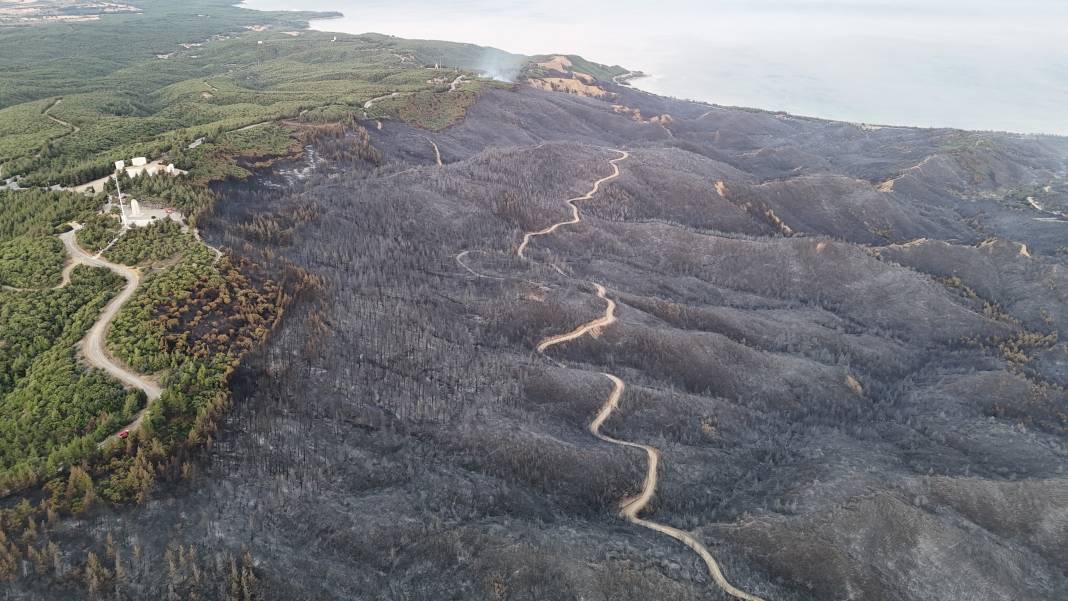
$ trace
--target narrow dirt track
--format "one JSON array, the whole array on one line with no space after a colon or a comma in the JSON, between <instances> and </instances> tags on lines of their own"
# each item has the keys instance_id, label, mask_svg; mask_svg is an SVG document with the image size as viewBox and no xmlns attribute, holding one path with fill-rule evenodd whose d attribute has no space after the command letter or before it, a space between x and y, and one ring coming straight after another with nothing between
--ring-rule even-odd
<instances>
[{"instance_id":1,"label":"narrow dirt track","mask_svg":"<svg viewBox=\"0 0 1068 601\"><path fill-rule=\"evenodd\" d=\"M1033 196L1026 197L1026 199L1030 206L1037 211L1044 214L1049 215L1049 217L1035 218L1036 221L1068 223L1068 214L1058 211L1048 209L1041 205Z\"/></svg>"},{"instance_id":2,"label":"narrow dirt track","mask_svg":"<svg viewBox=\"0 0 1068 601\"><path fill-rule=\"evenodd\" d=\"M602 373L612 382L613 388L605 402L589 425L589 430L593 436L606 443L643 450L647 457L647 469L641 492L635 497L624 499L621 503L620 516L634 524L668 536L686 545L703 559L713 581L727 594L744 601L764 601L763 599L736 588L727 581L714 557L702 543L683 530L641 518L640 514L648 505L656 493L660 453L655 447L614 438L601 432L601 427L618 407L625 388L623 380L613 374ZM565 333L548 337L536 344L536 350L543 355L552 347L577 339L587 334L593 334L616 322L616 302L608 297L606 288L598 283L593 283L598 297L606 302L604 315ZM561 226L578 222L582 219L574 201L589 200L599 189L601 185L619 176L618 163L629 158L628 152L616 150L623 156L610 161L614 170L613 174L596 182L590 192L583 196L568 201L573 213L572 220L559 223L538 232L526 234L517 252L519 257L525 258L523 252L533 236L551 233Z\"/></svg>"},{"instance_id":3,"label":"narrow dirt track","mask_svg":"<svg viewBox=\"0 0 1068 601\"><path fill-rule=\"evenodd\" d=\"M54 141L66 136L79 133L82 129L78 126L58 118L50 114L45 113L45 116L52 121L60 125L62 125L71 129L69 133L63 135L58 138L55 138L50 141Z\"/></svg>"},{"instance_id":4,"label":"narrow dirt track","mask_svg":"<svg viewBox=\"0 0 1068 601\"><path fill-rule=\"evenodd\" d=\"M91 256L78 245L76 239L76 230L72 230L60 236L73 260L89 266L106 268L123 277L127 283L123 290L109 302L81 342L82 353L89 363L105 371L129 387L142 389L151 401L159 397L162 391L156 384L114 362L105 349L105 335L109 326L122 307L133 295L141 281L140 271L126 266L113 263L97 256Z\"/></svg>"},{"instance_id":5,"label":"narrow dirt track","mask_svg":"<svg viewBox=\"0 0 1068 601\"><path fill-rule=\"evenodd\" d=\"M604 316L589 322L569 332L562 334L548 337L537 344L536 350L540 353L544 353L550 347L576 339L599 328L603 328L617 321L614 312L617 304L606 296L606 289L601 285L594 282L594 286L597 292L597 296L607 302L607 308Z\"/></svg>"},{"instance_id":6,"label":"narrow dirt track","mask_svg":"<svg viewBox=\"0 0 1068 601\"><path fill-rule=\"evenodd\" d=\"M365 102L363 106L363 114L365 119L369 117L368 111L372 109L377 102L392 98L399 97L403 95L407 95L409 93L393 92L391 93L373 98Z\"/></svg>"},{"instance_id":7,"label":"narrow dirt track","mask_svg":"<svg viewBox=\"0 0 1068 601\"><path fill-rule=\"evenodd\" d=\"M497 280L504 280L505 278L498 276L484 274L477 271L470 267L464 260L464 259L472 250L467 250L456 255L455 259L461 267L471 274L479 278Z\"/></svg>"},{"instance_id":8,"label":"narrow dirt track","mask_svg":"<svg viewBox=\"0 0 1068 601\"><path fill-rule=\"evenodd\" d=\"M62 288L70 283L71 273L76 266L83 265L105 268L123 277L128 283L105 307L87 333L78 344L81 354L87 363L104 371L121 382L124 386L143 390L149 402L160 397L163 391L155 382L122 366L112 359L105 346L106 334L111 323L125 304L133 295L140 284L141 272L127 266L116 264L101 258L100 253L92 256L78 245L76 235L81 226L73 223L74 229L59 235L70 258L63 272L62 282L51 290ZM135 416L133 421L99 443L98 449L119 438L117 433L126 430L133 431L140 427L146 415L148 405ZM4 285L4 289L22 292L35 292L43 290L10 288Z\"/></svg>"},{"instance_id":9,"label":"narrow dirt track","mask_svg":"<svg viewBox=\"0 0 1068 601\"><path fill-rule=\"evenodd\" d=\"M410 94L411 93L393 92L388 94L376 97L369 100L364 103L363 108L366 110L373 108L376 103L387 99L392 98L398 97L404 95Z\"/></svg>"},{"instance_id":10,"label":"narrow dirt track","mask_svg":"<svg viewBox=\"0 0 1068 601\"><path fill-rule=\"evenodd\" d=\"M582 196L570 199L566 201L572 212L572 218L538 231L526 233L517 251L519 258L526 258L524 252L534 237L551 234L563 226L581 222L578 206L574 203L581 201L590 200L600 190L600 186L619 177L620 173L618 163L627 160L630 156L629 152L621 150L613 150L622 156L609 161L613 168L613 174L596 181L590 191Z\"/></svg>"},{"instance_id":11,"label":"narrow dirt track","mask_svg":"<svg viewBox=\"0 0 1068 601\"><path fill-rule=\"evenodd\" d=\"M253 129L267 125L274 122L270 120L252 124L235 129L229 131L236 132L241 132ZM227 131L223 133L228 133Z\"/></svg>"},{"instance_id":12,"label":"narrow dirt track","mask_svg":"<svg viewBox=\"0 0 1068 601\"><path fill-rule=\"evenodd\" d=\"M48 140L45 145L35 154L39 159L44 153L45 149L48 145L80 132L81 128L78 126L56 117L50 114L53 109L62 103L63 98L57 98L54 102L43 111L41 114L51 121L70 129L70 131Z\"/></svg>"},{"instance_id":13,"label":"narrow dirt track","mask_svg":"<svg viewBox=\"0 0 1068 601\"><path fill-rule=\"evenodd\" d=\"M437 167L442 167L444 165L440 151L438 145L432 140L428 138L428 140L432 147L435 157Z\"/></svg>"},{"instance_id":14,"label":"narrow dirt track","mask_svg":"<svg viewBox=\"0 0 1068 601\"><path fill-rule=\"evenodd\" d=\"M215 256L212 265L215 266L223 258L223 252L218 248L207 243L201 236L198 228L194 227L192 230L193 236L197 242L199 242L212 251Z\"/></svg>"}]
</instances>

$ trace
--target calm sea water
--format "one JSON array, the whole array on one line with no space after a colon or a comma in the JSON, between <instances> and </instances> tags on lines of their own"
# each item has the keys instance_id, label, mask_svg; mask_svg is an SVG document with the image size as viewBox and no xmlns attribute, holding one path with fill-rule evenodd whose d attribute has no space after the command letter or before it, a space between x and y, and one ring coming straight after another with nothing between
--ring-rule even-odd
<instances>
[{"instance_id":1,"label":"calm sea water","mask_svg":"<svg viewBox=\"0 0 1068 601\"><path fill-rule=\"evenodd\" d=\"M1068 0L642 0L301 0L247 0L249 8L280 10L330 10L344 12L345 18L313 22L315 29L352 33L377 32L405 37L470 42L525 54L569 53L651 74L633 85L663 95L866 123L954 127L1068 135Z\"/></svg>"}]
</instances>

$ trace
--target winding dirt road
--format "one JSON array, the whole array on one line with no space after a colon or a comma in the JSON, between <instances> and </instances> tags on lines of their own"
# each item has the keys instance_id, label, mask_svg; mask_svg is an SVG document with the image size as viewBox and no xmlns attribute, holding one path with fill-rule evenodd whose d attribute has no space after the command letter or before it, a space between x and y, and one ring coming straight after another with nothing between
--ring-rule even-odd
<instances>
[{"instance_id":1,"label":"winding dirt road","mask_svg":"<svg viewBox=\"0 0 1068 601\"><path fill-rule=\"evenodd\" d=\"M62 98L58 99L42 113L45 116L50 120L58 124L62 125L71 129L69 133L60 137L63 137L77 133L81 131L80 127L51 115L50 112L52 110L62 102ZM55 137L52 141L59 139Z\"/></svg>"},{"instance_id":2,"label":"winding dirt road","mask_svg":"<svg viewBox=\"0 0 1068 601\"><path fill-rule=\"evenodd\" d=\"M127 283L123 290L108 303L86 335L79 344L83 355L88 363L105 371L128 387L142 389L150 401L161 396L162 391L158 385L142 376L129 370L113 361L107 352L105 346L105 336L109 326L123 306L133 295L141 281L140 271L127 266L113 263L98 256L90 255L79 246L76 240L76 233L80 226L59 236L74 262L91 266L106 268L123 277Z\"/></svg>"},{"instance_id":3,"label":"winding dirt road","mask_svg":"<svg viewBox=\"0 0 1068 601\"><path fill-rule=\"evenodd\" d=\"M647 469L640 493L621 502L620 516L634 524L668 536L684 544L699 555L705 563L711 578L727 594L744 601L764 601L763 599L736 588L727 581L714 557L702 543L685 531L640 517L641 512L646 508L656 493L660 453L655 447L615 438L602 433L600 429L618 407L625 388L623 380L613 374L602 373L614 385L608 397L588 427L592 435L604 442L614 445L644 450L647 458ZM565 333L547 337L536 345L536 350L543 355L552 347L572 341L588 334L594 334L616 322L616 302L608 297L606 288L598 283L593 283L597 296L606 302L604 315ZM617 150L622 156L611 161L615 173L596 182L590 192L583 196L567 201L572 209L572 219L539 231L526 234L517 252L519 257L525 258L524 251L532 237L551 233L561 226L580 222L581 216L575 203L579 200L589 200L599 189L601 185L619 176L618 163L629 158L629 153Z\"/></svg>"},{"instance_id":4,"label":"winding dirt road","mask_svg":"<svg viewBox=\"0 0 1068 601\"><path fill-rule=\"evenodd\" d=\"M574 340L594 331L612 325L616 320L615 313L616 303L607 297L606 289L601 284L593 283L598 297L606 301L607 305L606 311L604 316L589 322L567 333L551 336L538 343L536 349L539 353L543 353L553 346Z\"/></svg>"},{"instance_id":5,"label":"winding dirt road","mask_svg":"<svg viewBox=\"0 0 1068 601\"><path fill-rule=\"evenodd\" d=\"M411 93L393 92L388 94L376 97L369 100L364 103L363 108L366 110L373 108L376 103L384 100L410 94Z\"/></svg>"},{"instance_id":6,"label":"winding dirt road","mask_svg":"<svg viewBox=\"0 0 1068 601\"><path fill-rule=\"evenodd\" d=\"M393 92L391 93L373 98L365 102L363 106L363 114L365 119L369 117L368 111L372 109L377 102L392 98L400 97L401 96L411 94L410 92L406 93L398 92Z\"/></svg>"},{"instance_id":7,"label":"winding dirt road","mask_svg":"<svg viewBox=\"0 0 1068 601\"><path fill-rule=\"evenodd\" d=\"M51 115L51 111L64 101L62 98L58 98L42 112L42 115L51 121L65 127L69 128L69 131L53 138L51 138L40 148L36 154L38 158L42 157L47 146L81 131L80 127Z\"/></svg>"},{"instance_id":8,"label":"winding dirt road","mask_svg":"<svg viewBox=\"0 0 1068 601\"><path fill-rule=\"evenodd\" d=\"M609 161L613 168L613 174L596 181L590 191L582 196L566 200L572 212L572 219L560 222L541 230L524 234L522 241L517 251L517 255L521 258L527 258L524 254L533 237L547 235L552 233L562 226L579 223L581 220L578 207L575 202L590 200L599 190L602 185L619 177L620 173L618 163L628 159L631 155L626 151L613 149L613 151L619 153L620 157Z\"/></svg>"},{"instance_id":9,"label":"winding dirt road","mask_svg":"<svg viewBox=\"0 0 1068 601\"><path fill-rule=\"evenodd\" d=\"M141 281L141 275L138 270L102 259L101 255L104 251L92 256L77 243L76 234L83 226L72 222L72 229L58 236L69 256L69 260L63 271L61 284L49 289L24 289L2 286L6 290L25 292L37 292L62 288L70 284L72 271L79 265L106 268L126 279L126 286L106 305L94 324L77 344L81 355L87 363L104 371L121 382L126 388L136 388L142 390L149 401L159 398L163 392L158 384L148 377L136 373L117 363L106 350L105 343L108 328L126 302L133 296ZM146 407L137 413L133 421L99 443L98 449L119 438L117 433L127 430L133 431L140 427L146 415L147 403Z\"/></svg>"},{"instance_id":10,"label":"winding dirt road","mask_svg":"<svg viewBox=\"0 0 1068 601\"><path fill-rule=\"evenodd\" d=\"M613 388L608 398L589 427L590 432L600 440L617 445L641 449L647 454L647 471L641 491L638 496L624 500L621 504L620 515L629 522L666 535L685 544L702 558L714 582L726 593L744 601L764 601L760 597L750 594L735 587L727 581L714 557L705 546L685 531L653 521L641 518L640 514L650 502L656 491L658 474L659 452L655 447L614 438L600 432L600 428L618 406L625 387L624 382L615 375L603 373L613 383Z\"/></svg>"}]
</instances>

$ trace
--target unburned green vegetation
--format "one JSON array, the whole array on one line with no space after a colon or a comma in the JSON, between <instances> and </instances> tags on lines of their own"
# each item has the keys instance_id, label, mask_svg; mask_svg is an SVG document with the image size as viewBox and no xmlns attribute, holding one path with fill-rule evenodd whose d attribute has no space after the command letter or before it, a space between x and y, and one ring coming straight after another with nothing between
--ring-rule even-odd
<instances>
[{"instance_id":1,"label":"unburned green vegetation","mask_svg":"<svg viewBox=\"0 0 1068 601\"><path fill-rule=\"evenodd\" d=\"M0 191L0 242L5 242L17 237L26 235L37 236L47 236L52 234L56 228L85 213L91 211L100 204L98 200L79 194L35 190L13 191Z\"/></svg>"},{"instance_id":2,"label":"unburned green vegetation","mask_svg":"<svg viewBox=\"0 0 1068 601\"><path fill-rule=\"evenodd\" d=\"M265 122L222 134L191 149L186 148L175 151L173 155L177 167L189 170L190 174L187 179L198 189L206 190L204 184L229 178L242 179L249 176L252 168L268 165L275 160L301 154L302 146L298 144L291 128L270 122Z\"/></svg>"},{"instance_id":3,"label":"unburned green vegetation","mask_svg":"<svg viewBox=\"0 0 1068 601\"><path fill-rule=\"evenodd\" d=\"M190 176L176 177L141 177L123 180L122 187L125 196L137 199L144 204L170 207L187 216L194 217L200 212L210 206L214 198L211 190Z\"/></svg>"},{"instance_id":4,"label":"unburned green vegetation","mask_svg":"<svg viewBox=\"0 0 1068 601\"><path fill-rule=\"evenodd\" d=\"M56 103L52 100L44 99L5 108L0 111L0 158L23 156L35 153L42 148L51 140L69 132L69 128L48 118L45 112Z\"/></svg>"},{"instance_id":5,"label":"unburned green vegetation","mask_svg":"<svg viewBox=\"0 0 1068 601\"><path fill-rule=\"evenodd\" d=\"M433 92L419 92L406 97L397 97L383 100L375 108L404 122L429 130L440 130L457 123L478 99L477 92L466 90L458 90L454 92L443 91Z\"/></svg>"},{"instance_id":6,"label":"unburned green vegetation","mask_svg":"<svg viewBox=\"0 0 1068 601\"><path fill-rule=\"evenodd\" d=\"M265 337L287 299L268 278L248 279L245 265L232 265L196 241L189 229L169 220L123 232L117 211L101 213L106 196L45 191L35 186L72 186L111 174L114 161L141 155L176 162L191 175L123 178L124 197L184 212L190 227L215 198L206 184L230 177L247 177L250 169L278 157L298 154L302 147L292 128L276 123L283 118L298 119L323 105L333 109L315 112L317 122L339 114L352 124L355 111L371 96L396 89L419 89L422 67L400 66L377 51L373 43L352 37L333 45L325 35L308 32L301 38L247 27L300 28L306 15L255 13L218 0L196 0L182 5L146 0L143 15L110 15L97 22L0 31L0 51L10 69L0 75L0 174L18 177L23 190L0 191L0 350L2 408L0 426L6 444L0 451L0 489L20 489L54 478L59 470L81 465L80 477L101 481L101 496L116 502L140 497L149 489L158 465L181 448L208 437L229 397L228 377L238 359ZM57 288L67 255L56 235L74 220L82 224L75 241L92 255L108 247L104 259L141 268L144 283L108 330L107 349L134 370L159 378L165 390L127 450L113 448L100 458L96 445L130 420L144 404L142 393L128 392L113 378L81 364L75 347L122 281L107 270L76 266L70 283ZM57 46L72 50L74 58L62 61L44 60ZM115 196L115 183L107 182L106 193Z\"/></svg>"},{"instance_id":7,"label":"unburned green vegetation","mask_svg":"<svg viewBox=\"0 0 1068 601\"><path fill-rule=\"evenodd\" d=\"M95 444L131 415L139 403L137 394L124 392L119 384L102 373L77 365L73 347L95 320L100 309L119 287L120 279L105 270L79 267L74 270L70 284L60 289L36 292L0 291L0 410L0 441L0 490L28 485L55 473L57 469L83 461L95 451Z\"/></svg>"},{"instance_id":8,"label":"unburned green vegetation","mask_svg":"<svg viewBox=\"0 0 1068 601\"><path fill-rule=\"evenodd\" d=\"M54 236L56 230L71 220L90 213L96 201L81 195L68 193L29 190L25 191L0 191L0 285L15 288L48 288L59 284L60 273L66 260L62 245Z\"/></svg>"},{"instance_id":9,"label":"unburned green vegetation","mask_svg":"<svg viewBox=\"0 0 1068 601\"><path fill-rule=\"evenodd\" d=\"M84 226L76 232L76 239L79 245L90 253L95 253L105 248L120 233L121 225L117 214L113 213L105 214L91 213L83 216L80 223Z\"/></svg>"},{"instance_id":10,"label":"unburned green vegetation","mask_svg":"<svg viewBox=\"0 0 1068 601\"><path fill-rule=\"evenodd\" d=\"M126 233L105 253L105 257L111 261L128 265L135 265L157 263L176 258L181 254L195 252L199 245L191 235L182 231L182 226L170 219L163 219L146 227L134 228Z\"/></svg>"},{"instance_id":11,"label":"unburned green vegetation","mask_svg":"<svg viewBox=\"0 0 1068 601\"><path fill-rule=\"evenodd\" d=\"M58 281L64 263L62 244L56 239L37 236L23 236L0 244L0 284L16 288L47 287Z\"/></svg>"},{"instance_id":12,"label":"unburned green vegetation","mask_svg":"<svg viewBox=\"0 0 1068 601\"><path fill-rule=\"evenodd\" d=\"M0 130L7 134L0 146L0 166L6 175L19 175L22 186L78 185L110 174L114 162L135 156L168 157L200 181L248 175L232 158L236 155L252 157L251 163L300 151L285 128L249 126L310 115L316 122L360 112L367 100L395 92L418 93L410 110L399 105L393 114L434 130L456 122L472 102L472 94L482 83L465 83L465 93L451 93L434 81L449 70L433 69L417 56L420 48L404 49L404 42L381 36L339 36L313 31L282 33L280 29L299 27L306 13L260 13L236 8L221 0L200 0L177 7L165 2L148 0L143 5L144 15L115 15L94 23L80 24L61 36L58 28L41 27L0 36L0 52L10 65L27 67L15 77L0 79ZM49 44L85 50L77 60L39 63ZM156 36L142 38L143 32L160 30ZM248 31L252 25L267 27L265 31ZM199 19L188 14L193 10L207 16ZM457 57L476 63L462 51ZM204 145L189 149L199 139Z\"/></svg>"}]
</instances>

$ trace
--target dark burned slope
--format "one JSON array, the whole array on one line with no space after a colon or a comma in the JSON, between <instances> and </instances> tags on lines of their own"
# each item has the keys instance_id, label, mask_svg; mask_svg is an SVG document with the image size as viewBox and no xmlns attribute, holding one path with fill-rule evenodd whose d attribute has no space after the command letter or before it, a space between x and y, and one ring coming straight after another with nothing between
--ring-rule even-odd
<instances>
[{"instance_id":1,"label":"dark burned slope","mask_svg":"<svg viewBox=\"0 0 1068 601\"><path fill-rule=\"evenodd\" d=\"M190 563L213 565L222 554L250 550L265 599L721 599L688 549L615 518L618 501L639 489L645 457L595 440L584 428L611 389L599 371L610 368L629 383L619 410L603 429L613 436L654 445L662 451L661 484L650 513L658 521L694 532L717 557L734 585L771 600L1047 600L1068 596L1065 355L1065 223L1041 221L1016 192L1064 177L1065 141L934 130L880 129L662 100L620 88L620 102L650 115L671 114L665 124L640 122L601 101L525 90L487 93L462 125L433 135L389 123L371 136L387 162L381 169L348 160L324 167L333 173L301 188L236 189L206 230L214 240L255 257L283 256L322 278L323 290L288 315L268 350L243 369L246 393L198 476L140 508L64 528L65 548L78 549L111 530L126 557L140 544L143 559L127 569L131 598L200 589L213 599L220 589L194 583ZM564 199L580 195L609 170L612 146L631 150L620 177L582 207L585 221L536 240L525 263L513 255L521 233L567 218ZM566 368L531 358L535 341L589 321L604 310L587 281L602 282L618 305L618 324L550 351ZM196 557L168 572L163 557L166 546L196 545ZM42 579L26 598L77 596L71 587ZM428 137L436 142L447 165L438 169Z\"/></svg>"}]
</instances>

